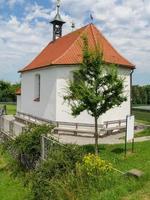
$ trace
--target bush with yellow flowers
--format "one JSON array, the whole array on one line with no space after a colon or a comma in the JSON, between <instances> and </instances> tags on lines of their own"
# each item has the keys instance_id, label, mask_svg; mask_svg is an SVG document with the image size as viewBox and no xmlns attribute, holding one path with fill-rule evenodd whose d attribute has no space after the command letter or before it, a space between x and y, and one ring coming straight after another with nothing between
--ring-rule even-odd
<instances>
[{"instance_id":1,"label":"bush with yellow flowers","mask_svg":"<svg viewBox=\"0 0 150 200\"><path fill-rule=\"evenodd\" d=\"M108 161L103 160L97 155L92 154L88 154L84 156L81 163L77 163L76 166L76 170L79 175L94 176L92 177L108 174L106 173L112 170L112 164L107 162Z\"/></svg>"}]
</instances>

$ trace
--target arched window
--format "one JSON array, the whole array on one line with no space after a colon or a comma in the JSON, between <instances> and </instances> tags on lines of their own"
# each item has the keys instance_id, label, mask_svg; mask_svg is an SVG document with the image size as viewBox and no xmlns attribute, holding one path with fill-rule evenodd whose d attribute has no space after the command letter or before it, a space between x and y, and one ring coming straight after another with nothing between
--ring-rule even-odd
<instances>
[{"instance_id":1,"label":"arched window","mask_svg":"<svg viewBox=\"0 0 150 200\"><path fill-rule=\"evenodd\" d=\"M34 101L40 101L40 74L36 74L35 77L34 90Z\"/></svg>"}]
</instances>

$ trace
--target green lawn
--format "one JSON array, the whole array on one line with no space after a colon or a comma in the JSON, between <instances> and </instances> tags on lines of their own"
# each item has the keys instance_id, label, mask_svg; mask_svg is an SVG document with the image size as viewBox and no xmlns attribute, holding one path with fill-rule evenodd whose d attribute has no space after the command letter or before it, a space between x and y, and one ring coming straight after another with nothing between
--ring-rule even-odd
<instances>
[{"instance_id":1,"label":"green lawn","mask_svg":"<svg viewBox=\"0 0 150 200\"><path fill-rule=\"evenodd\" d=\"M91 200L145 200L149 200L150 198L150 145L150 141L146 141L148 142L135 143L135 150L133 154L131 152L131 144L128 144L128 151L127 158L124 157L124 146L123 144L115 145L100 145L100 156L104 159L110 161L113 165L116 168L124 172L134 168L138 169L144 172L144 176L142 177L138 180L134 178L131 179L124 176L118 173L118 175L116 172L116 176L110 179L110 183L111 184L107 183L109 189L107 189L103 191L98 195L101 197L96 196ZM88 145L87 149L88 148L93 147ZM115 183L112 185L111 181Z\"/></svg>"},{"instance_id":2,"label":"green lawn","mask_svg":"<svg viewBox=\"0 0 150 200\"><path fill-rule=\"evenodd\" d=\"M14 115L16 112L16 105L12 104L7 104L6 102L7 114L12 115ZM0 108L4 106L4 104L0 104Z\"/></svg>"},{"instance_id":3,"label":"green lawn","mask_svg":"<svg viewBox=\"0 0 150 200\"><path fill-rule=\"evenodd\" d=\"M150 128L146 128L146 129L142 131L135 134L135 137L141 137L146 136L150 136Z\"/></svg>"},{"instance_id":4,"label":"green lawn","mask_svg":"<svg viewBox=\"0 0 150 200\"><path fill-rule=\"evenodd\" d=\"M5 153L2 153L2 151L0 148L0 200L29 200L30 198L30 193L28 188L24 187L23 182L21 179L21 177L15 177L13 174L12 176L12 171L10 166L12 165L12 161L10 157L10 156Z\"/></svg>"},{"instance_id":5,"label":"green lawn","mask_svg":"<svg viewBox=\"0 0 150 200\"><path fill-rule=\"evenodd\" d=\"M135 110L134 109L133 114L134 114L137 121L142 122L146 124L150 124L150 112L141 111Z\"/></svg>"}]
</instances>

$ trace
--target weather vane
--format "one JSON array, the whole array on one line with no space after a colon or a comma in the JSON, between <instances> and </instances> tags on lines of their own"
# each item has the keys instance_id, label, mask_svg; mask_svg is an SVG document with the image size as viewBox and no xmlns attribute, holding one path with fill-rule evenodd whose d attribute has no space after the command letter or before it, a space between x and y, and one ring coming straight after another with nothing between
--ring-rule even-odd
<instances>
[{"instance_id":1,"label":"weather vane","mask_svg":"<svg viewBox=\"0 0 150 200\"><path fill-rule=\"evenodd\" d=\"M71 25L72 30L73 32L75 28L75 24L72 20Z\"/></svg>"},{"instance_id":2,"label":"weather vane","mask_svg":"<svg viewBox=\"0 0 150 200\"><path fill-rule=\"evenodd\" d=\"M90 17L92 24L94 19L92 14L90 12Z\"/></svg>"}]
</instances>

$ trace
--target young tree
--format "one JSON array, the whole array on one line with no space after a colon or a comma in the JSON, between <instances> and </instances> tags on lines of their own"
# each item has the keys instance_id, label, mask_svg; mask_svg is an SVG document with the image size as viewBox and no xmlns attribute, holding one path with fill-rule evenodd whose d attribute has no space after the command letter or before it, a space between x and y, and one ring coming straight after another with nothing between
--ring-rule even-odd
<instances>
[{"instance_id":1,"label":"young tree","mask_svg":"<svg viewBox=\"0 0 150 200\"><path fill-rule=\"evenodd\" d=\"M71 81L70 79L66 90L66 94L63 99L68 102L71 107L72 115L77 117L82 111L86 110L95 120L95 153L98 154L98 136L99 138L98 129L98 118L108 110L116 106L119 106L122 102L126 100L126 98L123 93L124 89L123 83L123 79L118 76L117 69L115 65L109 64L109 65L104 61L102 52L98 46L93 49L89 48L87 37L83 36L83 61L81 65L77 69L73 71L73 77Z\"/></svg>"}]
</instances>

